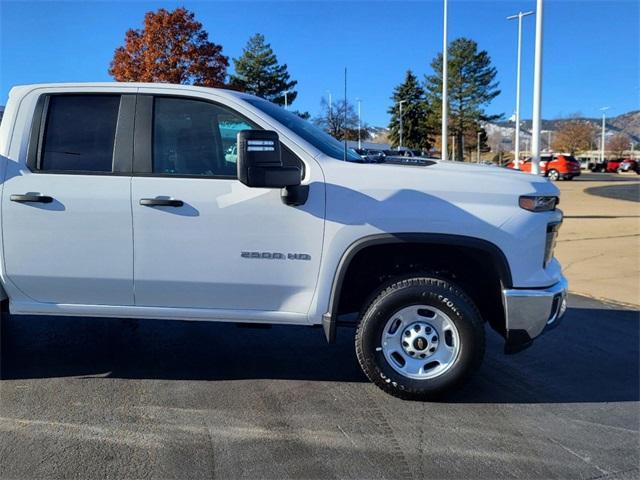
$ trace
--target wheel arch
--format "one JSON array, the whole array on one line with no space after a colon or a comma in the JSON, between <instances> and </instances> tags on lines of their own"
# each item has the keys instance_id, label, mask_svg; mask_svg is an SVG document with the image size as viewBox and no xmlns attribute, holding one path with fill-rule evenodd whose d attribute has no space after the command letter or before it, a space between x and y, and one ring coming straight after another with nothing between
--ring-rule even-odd
<instances>
[{"instance_id":1,"label":"wheel arch","mask_svg":"<svg viewBox=\"0 0 640 480\"><path fill-rule=\"evenodd\" d=\"M367 236L354 241L344 252L338 264L332 283L328 308L322 319L323 328L328 342L332 343L335 339L337 330L340 301L346 276L354 259L367 248L379 246L406 246L414 244L424 247L431 245L443 247L453 247L469 249L489 256L497 272L502 288L510 288L512 284L512 275L506 256L498 246L491 242L480 238L453 234L425 233L386 233Z\"/></svg>"}]
</instances>

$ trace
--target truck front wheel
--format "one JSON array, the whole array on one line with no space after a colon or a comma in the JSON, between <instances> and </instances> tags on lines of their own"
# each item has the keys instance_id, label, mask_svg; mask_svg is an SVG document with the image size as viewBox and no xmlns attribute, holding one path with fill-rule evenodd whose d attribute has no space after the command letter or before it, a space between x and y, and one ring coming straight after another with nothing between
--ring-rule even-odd
<instances>
[{"instance_id":1,"label":"truck front wheel","mask_svg":"<svg viewBox=\"0 0 640 480\"><path fill-rule=\"evenodd\" d=\"M359 362L367 377L381 389L397 397L414 400L426 400L458 385L480 366L484 354L485 338L483 321L473 302L462 290L452 283L443 279L427 277L413 277L394 281L380 289L362 316L356 336L356 351Z\"/></svg>"}]
</instances>

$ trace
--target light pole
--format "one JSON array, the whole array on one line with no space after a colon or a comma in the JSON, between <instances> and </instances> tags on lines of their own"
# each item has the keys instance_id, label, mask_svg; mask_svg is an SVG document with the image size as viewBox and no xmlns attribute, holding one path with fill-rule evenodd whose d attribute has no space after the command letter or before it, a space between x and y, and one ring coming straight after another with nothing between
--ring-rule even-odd
<instances>
[{"instance_id":1,"label":"light pole","mask_svg":"<svg viewBox=\"0 0 640 480\"><path fill-rule=\"evenodd\" d=\"M361 103L361 99L357 98L356 99L358 106L358 149L361 149Z\"/></svg>"},{"instance_id":2,"label":"light pole","mask_svg":"<svg viewBox=\"0 0 640 480\"><path fill-rule=\"evenodd\" d=\"M478 131L477 134L477 162L479 165L480 161L480 149L481 135L481 131Z\"/></svg>"},{"instance_id":3,"label":"light pole","mask_svg":"<svg viewBox=\"0 0 640 480\"><path fill-rule=\"evenodd\" d=\"M507 17L507 20L518 19L517 65L516 86L516 99L515 122L516 125L515 130L515 149L514 156L515 158L514 163L516 170L519 166L520 152L520 95L521 73L522 27L522 18L529 15L531 15L535 12L530 11L526 12L519 12L518 14Z\"/></svg>"},{"instance_id":4,"label":"light pole","mask_svg":"<svg viewBox=\"0 0 640 480\"><path fill-rule=\"evenodd\" d=\"M546 133L547 135L547 151L551 152L551 135L552 131L550 130L542 130L541 133Z\"/></svg>"},{"instance_id":5,"label":"light pole","mask_svg":"<svg viewBox=\"0 0 640 480\"><path fill-rule=\"evenodd\" d=\"M533 109L532 116L531 164L532 162L531 173L538 175L540 172L539 166L540 158L540 140L541 118L541 91L542 69L543 24L543 0L537 0L536 7L535 42L534 67Z\"/></svg>"},{"instance_id":6,"label":"light pole","mask_svg":"<svg viewBox=\"0 0 640 480\"><path fill-rule=\"evenodd\" d=\"M552 150L551 141L552 131L550 130L547 131L548 137L548 149L550 153Z\"/></svg>"},{"instance_id":7,"label":"light pole","mask_svg":"<svg viewBox=\"0 0 640 480\"><path fill-rule=\"evenodd\" d=\"M289 91L287 89L284 93L285 105L285 110L289 109L288 108L288 95Z\"/></svg>"},{"instance_id":8,"label":"light pole","mask_svg":"<svg viewBox=\"0 0 640 480\"><path fill-rule=\"evenodd\" d=\"M402 149L403 143L403 110L402 105L407 101L405 100L401 100L397 103L399 103L399 107L400 125L400 130L399 135L400 133L399 145L398 150Z\"/></svg>"},{"instance_id":9,"label":"light pole","mask_svg":"<svg viewBox=\"0 0 640 480\"><path fill-rule=\"evenodd\" d=\"M447 147L448 131L448 51L447 32L448 0L444 0L443 25L443 57L442 74L443 78L442 85L442 115L441 138L442 149L441 158L443 161L448 159Z\"/></svg>"},{"instance_id":10,"label":"light pole","mask_svg":"<svg viewBox=\"0 0 640 480\"><path fill-rule=\"evenodd\" d=\"M600 158L600 162L603 163L605 159L605 144L606 122L606 111L611 107L603 107L599 110L603 112L602 115L602 122L601 139Z\"/></svg>"}]
</instances>

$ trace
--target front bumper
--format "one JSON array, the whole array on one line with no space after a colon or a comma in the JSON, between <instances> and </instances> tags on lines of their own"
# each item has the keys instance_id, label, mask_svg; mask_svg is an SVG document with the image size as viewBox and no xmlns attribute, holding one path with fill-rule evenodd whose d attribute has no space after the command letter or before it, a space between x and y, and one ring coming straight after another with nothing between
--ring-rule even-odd
<instances>
[{"instance_id":1,"label":"front bumper","mask_svg":"<svg viewBox=\"0 0 640 480\"><path fill-rule=\"evenodd\" d=\"M546 330L556 327L566 311L568 283L564 276L560 281L553 286L543 289L506 289L502 291L505 316L506 339L505 348L505 353L514 353L522 350L530 345L534 339Z\"/></svg>"}]
</instances>

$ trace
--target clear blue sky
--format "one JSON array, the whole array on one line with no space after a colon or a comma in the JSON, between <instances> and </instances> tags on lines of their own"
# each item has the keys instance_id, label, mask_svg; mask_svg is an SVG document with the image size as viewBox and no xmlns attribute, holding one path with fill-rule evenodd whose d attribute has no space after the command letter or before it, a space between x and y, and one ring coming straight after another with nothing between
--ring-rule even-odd
<instances>
[{"instance_id":1,"label":"clear blue sky","mask_svg":"<svg viewBox=\"0 0 640 480\"><path fill-rule=\"evenodd\" d=\"M342 98L344 65L349 68L349 98L362 98L363 120L372 125L387 126L387 112L393 87L402 81L406 70L410 68L421 77L430 71L430 60L441 50L442 20L442 1L386 2L95 2L34 2L1 0L0 104L5 104L9 89L16 84L71 81L109 81L107 69L115 48L122 44L127 28L140 28L145 11L183 5L195 12L214 42L223 45L223 53L231 58L238 57L250 34L261 32L272 45L280 61L288 64L291 75L298 80L299 97L293 108L317 113L321 97L330 89L335 98ZM554 118L579 112L588 116L597 116L599 106L612 106L611 115L638 109L640 105L639 54L640 16L638 0L575 1L546 0L543 84L543 118ZM461 36L472 38L489 52L497 69L502 93L489 107L489 112L510 115L514 108L517 22L504 19L510 14L535 9L535 1L449 1L449 39ZM534 20L533 16L524 19L522 114L528 119L531 113Z\"/></svg>"}]
</instances>

